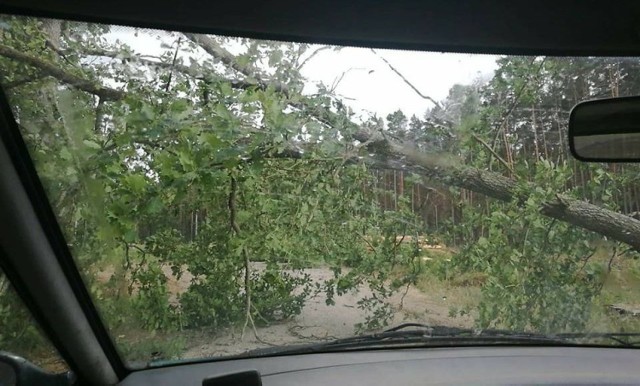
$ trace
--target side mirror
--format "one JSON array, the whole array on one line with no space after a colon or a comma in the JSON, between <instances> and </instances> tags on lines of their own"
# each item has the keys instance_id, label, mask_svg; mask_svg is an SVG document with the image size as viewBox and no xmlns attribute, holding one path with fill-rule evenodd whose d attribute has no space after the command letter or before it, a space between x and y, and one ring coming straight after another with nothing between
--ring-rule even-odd
<instances>
[{"instance_id":1,"label":"side mirror","mask_svg":"<svg viewBox=\"0 0 640 386\"><path fill-rule=\"evenodd\" d=\"M72 385L75 381L75 376L70 372L59 374L51 374L46 372L42 369L22 358L0 350L0 386L21 386L32 385L55 386L67 386Z\"/></svg>"},{"instance_id":2,"label":"side mirror","mask_svg":"<svg viewBox=\"0 0 640 386\"><path fill-rule=\"evenodd\" d=\"M640 162L640 97L630 97L606 99L583 102L575 106L571 112L569 120L569 143L571 152L575 158L582 161L605 162Z\"/></svg>"}]
</instances>

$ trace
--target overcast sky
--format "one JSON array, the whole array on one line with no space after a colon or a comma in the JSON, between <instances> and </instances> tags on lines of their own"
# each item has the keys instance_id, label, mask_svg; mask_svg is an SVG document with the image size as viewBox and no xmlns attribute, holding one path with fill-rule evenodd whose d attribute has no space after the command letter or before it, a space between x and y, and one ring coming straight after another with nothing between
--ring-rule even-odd
<instances>
[{"instance_id":1,"label":"overcast sky","mask_svg":"<svg viewBox=\"0 0 640 386\"><path fill-rule=\"evenodd\" d=\"M369 49L363 48L347 47L337 51L326 50L321 52L308 62L302 70L303 75L309 79L310 83L321 81L330 87L346 70L347 72L335 91L346 98L345 103L352 107L361 117L373 113L383 117L392 112L400 109L408 116L415 115L422 116L426 110L432 106L431 102L422 98L397 75L388 66L378 55L382 56L393 66L423 94L439 101L446 97L450 88L456 83L469 84L476 78L490 76L496 68L496 56L389 50L377 50L377 55ZM156 55L164 50L159 46L162 39L169 44L175 41L176 37L153 31L140 30L136 37L133 29L115 27L109 35L109 40L118 39L127 43L138 53ZM206 57L207 53L201 52L201 57ZM320 46L313 46L310 51ZM312 92L310 87L305 90Z\"/></svg>"},{"instance_id":2,"label":"overcast sky","mask_svg":"<svg viewBox=\"0 0 640 386\"><path fill-rule=\"evenodd\" d=\"M446 97L451 86L456 83L469 84L478 77L491 75L496 67L496 56L389 50L376 50L377 55L368 49L347 47L338 52L326 51L321 52L308 64L303 69L303 74L310 79L319 80L329 85L344 72L352 68L345 76L335 91L349 99L347 103L358 110L373 112L384 117L391 112L401 109L408 117L414 114L421 117L427 108L433 107L432 103L422 98L403 81L378 55L383 57L423 94L439 101Z\"/></svg>"}]
</instances>

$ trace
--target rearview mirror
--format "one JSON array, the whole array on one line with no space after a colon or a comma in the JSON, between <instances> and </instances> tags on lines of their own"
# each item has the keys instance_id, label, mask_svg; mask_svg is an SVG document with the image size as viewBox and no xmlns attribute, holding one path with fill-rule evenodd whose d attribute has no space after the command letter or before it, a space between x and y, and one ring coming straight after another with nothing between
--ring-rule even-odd
<instances>
[{"instance_id":1,"label":"rearview mirror","mask_svg":"<svg viewBox=\"0 0 640 386\"><path fill-rule=\"evenodd\" d=\"M571 112L569 122L569 141L571 153L579 160L584 161L607 162L640 162L640 97L631 97L604 99L584 102L575 106Z\"/></svg>"}]
</instances>

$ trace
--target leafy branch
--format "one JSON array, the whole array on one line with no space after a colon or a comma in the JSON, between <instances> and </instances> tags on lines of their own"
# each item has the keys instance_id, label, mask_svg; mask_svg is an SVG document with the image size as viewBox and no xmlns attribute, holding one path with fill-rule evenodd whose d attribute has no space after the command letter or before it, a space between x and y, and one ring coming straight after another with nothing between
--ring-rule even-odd
<instances>
[{"instance_id":1,"label":"leafy branch","mask_svg":"<svg viewBox=\"0 0 640 386\"><path fill-rule=\"evenodd\" d=\"M244 279L245 301L245 320L241 334L241 340L244 335L245 330L250 322L256 339L257 340L262 343L267 343L260 339L251 312L252 308L251 291L251 273L250 260L246 246L241 247L244 264ZM230 190L228 198L229 221L230 227L236 237L240 237L240 228L237 222L237 208L236 204L238 189L238 185L236 177L230 174Z\"/></svg>"},{"instance_id":2,"label":"leafy branch","mask_svg":"<svg viewBox=\"0 0 640 386\"><path fill-rule=\"evenodd\" d=\"M520 193L516 194L516 181L496 173L463 165L454 155L445 152L435 153L423 152L409 145L399 143L367 130L359 129L350 138L364 143L371 142L367 148L374 157L365 157L363 161L376 168L410 171L439 181L446 184L460 187L504 201L516 199L520 202L526 202L526 194ZM545 203L540 207L540 212L550 217L561 220L625 243L640 251L640 221L625 215L582 201L559 195L555 199ZM21 52L0 44L0 55L24 62L37 68L44 73L55 77L64 83L99 96L105 100L121 99L125 95L123 91L107 88L68 72L47 61ZM215 42L212 38L203 35L185 34L189 38L211 55L249 79L254 79L257 85L264 88L271 87L287 96L290 92L287 87L278 83L270 83L262 79L251 66L238 64L233 55ZM332 127L340 121L355 127L360 127L349 120L345 121L337 114L328 109L310 105L303 99L292 106L302 108L323 124ZM281 156L302 155L295 151ZM172 63L167 63L162 66L172 66ZM175 69L182 68L176 64Z\"/></svg>"},{"instance_id":3,"label":"leafy branch","mask_svg":"<svg viewBox=\"0 0 640 386\"><path fill-rule=\"evenodd\" d=\"M125 95L123 91L103 86L67 71L63 70L59 66L44 59L39 58L17 50L6 45L0 44L0 55L29 65L38 69L44 75L54 77L62 83L97 96L105 100L121 100Z\"/></svg>"},{"instance_id":4,"label":"leafy branch","mask_svg":"<svg viewBox=\"0 0 640 386\"><path fill-rule=\"evenodd\" d=\"M287 85L279 82L272 81L267 83L260 75L257 69L249 65L243 65L238 62L233 54L232 54L210 37L205 35L186 33L185 36L200 47L206 52L230 68L247 77L246 81L250 81L251 79L255 79L255 84L264 88L271 86L278 92L288 96L290 95L290 91Z\"/></svg>"}]
</instances>

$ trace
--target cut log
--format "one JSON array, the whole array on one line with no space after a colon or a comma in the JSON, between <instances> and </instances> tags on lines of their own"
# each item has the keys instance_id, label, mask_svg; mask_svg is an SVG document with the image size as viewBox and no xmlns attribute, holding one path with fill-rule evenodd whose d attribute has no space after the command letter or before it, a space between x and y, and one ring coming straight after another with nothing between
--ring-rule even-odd
<instances>
[{"instance_id":1,"label":"cut log","mask_svg":"<svg viewBox=\"0 0 640 386\"><path fill-rule=\"evenodd\" d=\"M610 304L612 305L608 305L608 308L613 311L621 315L624 315L636 317L640 316L640 307L623 304Z\"/></svg>"},{"instance_id":2,"label":"cut log","mask_svg":"<svg viewBox=\"0 0 640 386\"><path fill-rule=\"evenodd\" d=\"M395 241L396 244L417 244L418 248L422 250L443 250L446 248L443 244L437 243L434 244L432 240L425 236L418 236L416 237L408 235L403 236L396 236ZM366 250L373 251L372 242L380 243L384 240L382 237L375 239L370 236L365 236L363 237L367 244Z\"/></svg>"}]
</instances>

